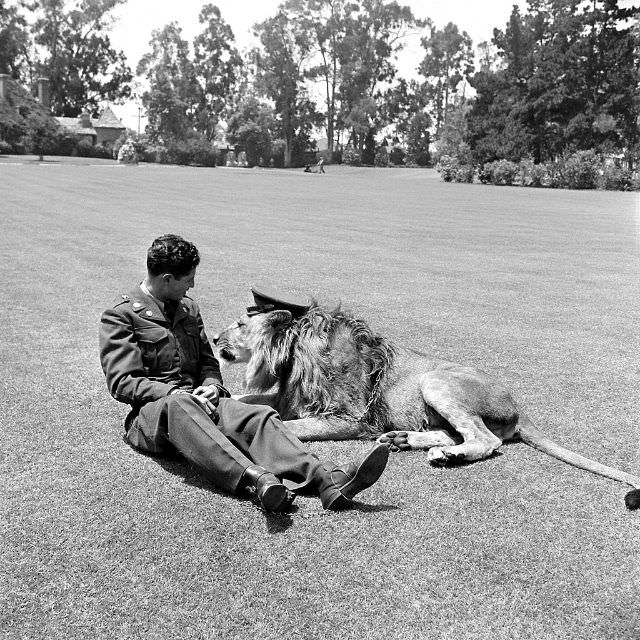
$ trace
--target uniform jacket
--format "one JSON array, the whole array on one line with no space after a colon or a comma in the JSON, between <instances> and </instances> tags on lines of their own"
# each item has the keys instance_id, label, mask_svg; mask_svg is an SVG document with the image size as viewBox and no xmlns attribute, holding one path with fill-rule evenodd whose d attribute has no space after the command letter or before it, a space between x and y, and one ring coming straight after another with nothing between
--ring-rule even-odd
<instances>
[{"instance_id":1,"label":"uniform jacket","mask_svg":"<svg viewBox=\"0 0 640 640\"><path fill-rule=\"evenodd\" d=\"M117 298L113 305L102 314L99 333L100 356L109 391L116 400L129 404L136 408L166 396L174 389L180 388L191 390L200 385L223 384L219 365L206 335L198 305L186 295L178 304L173 323L162 311L153 297L145 294L139 286L127 294L123 294Z\"/></svg>"}]
</instances>

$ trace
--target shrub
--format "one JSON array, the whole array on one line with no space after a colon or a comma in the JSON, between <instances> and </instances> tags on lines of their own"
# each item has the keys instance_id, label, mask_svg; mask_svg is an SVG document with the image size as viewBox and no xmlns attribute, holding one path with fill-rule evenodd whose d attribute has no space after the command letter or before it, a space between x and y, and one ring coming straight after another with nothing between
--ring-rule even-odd
<instances>
[{"instance_id":1,"label":"shrub","mask_svg":"<svg viewBox=\"0 0 640 640\"><path fill-rule=\"evenodd\" d=\"M348 165L355 166L360 166L361 162L360 155L356 149L350 145L345 148L343 152L342 159L343 163Z\"/></svg>"},{"instance_id":2,"label":"shrub","mask_svg":"<svg viewBox=\"0 0 640 640\"><path fill-rule=\"evenodd\" d=\"M216 165L216 150L212 143L200 136L194 136L183 140L172 140L167 144L166 149L167 159L169 163L181 165L189 165L213 167Z\"/></svg>"},{"instance_id":3,"label":"shrub","mask_svg":"<svg viewBox=\"0 0 640 640\"><path fill-rule=\"evenodd\" d=\"M91 153L91 157L95 158L108 159L112 159L112 149L108 146L102 143L97 145L92 148Z\"/></svg>"},{"instance_id":4,"label":"shrub","mask_svg":"<svg viewBox=\"0 0 640 640\"><path fill-rule=\"evenodd\" d=\"M378 167L388 167L389 163L389 155L387 151L386 147L379 147L376 151L374 164Z\"/></svg>"},{"instance_id":5,"label":"shrub","mask_svg":"<svg viewBox=\"0 0 640 640\"><path fill-rule=\"evenodd\" d=\"M630 170L624 169L615 165L608 164L603 167L601 175L597 178L597 184L598 188L606 190L612 190L629 191L634 189L633 178L633 174Z\"/></svg>"},{"instance_id":6,"label":"shrub","mask_svg":"<svg viewBox=\"0 0 640 640\"><path fill-rule=\"evenodd\" d=\"M342 149L336 149L333 151L332 158L332 163L335 164L342 164L343 160L343 154Z\"/></svg>"},{"instance_id":7,"label":"shrub","mask_svg":"<svg viewBox=\"0 0 640 640\"><path fill-rule=\"evenodd\" d=\"M520 183L522 186L539 187L546 186L548 179L547 170L544 164L535 164L530 160L524 160L520 162Z\"/></svg>"},{"instance_id":8,"label":"shrub","mask_svg":"<svg viewBox=\"0 0 640 640\"><path fill-rule=\"evenodd\" d=\"M93 150L93 145L91 141L85 138L78 141L75 147L75 151L74 155L87 158L91 157Z\"/></svg>"},{"instance_id":9,"label":"shrub","mask_svg":"<svg viewBox=\"0 0 640 640\"><path fill-rule=\"evenodd\" d=\"M445 182L450 182L454 181L459 165L456 158L448 155L442 155L439 161L436 168Z\"/></svg>"},{"instance_id":10,"label":"shrub","mask_svg":"<svg viewBox=\"0 0 640 640\"><path fill-rule=\"evenodd\" d=\"M135 147L132 140L128 140L119 147L117 159L118 164L138 164L138 156L136 152Z\"/></svg>"},{"instance_id":11,"label":"shrub","mask_svg":"<svg viewBox=\"0 0 640 640\"><path fill-rule=\"evenodd\" d=\"M3 140L0 140L0 155L5 154L11 154L13 153L13 149L12 145L7 142Z\"/></svg>"},{"instance_id":12,"label":"shrub","mask_svg":"<svg viewBox=\"0 0 640 640\"><path fill-rule=\"evenodd\" d=\"M475 171L473 165L469 164L460 164L455 171L454 176L454 181L462 183L473 183L475 175Z\"/></svg>"},{"instance_id":13,"label":"shrub","mask_svg":"<svg viewBox=\"0 0 640 640\"><path fill-rule=\"evenodd\" d=\"M397 166L404 165L405 161L406 155L405 151L401 148L397 147L394 147L389 154L389 160L393 165Z\"/></svg>"},{"instance_id":14,"label":"shrub","mask_svg":"<svg viewBox=\"0 0 640 640\"><path fill-rule=\"evenodd\" d=\"M482 183L490 183L496 185L513 185L520 172L519 164L504 159L486 163L482 166L479 172L479 178Z\"/></svg>"},{"instance_id":15,"label":"shrub","mask_svg":"<svg viewBox=\"0 0 640 640\"><path fill-rule=\"evenodd\" d=\"M561 186L574 189L594 189L599 175L599 162L595 153L591 150L579 151L565 158L561 168Z\"/></svg>"}]
</instances>

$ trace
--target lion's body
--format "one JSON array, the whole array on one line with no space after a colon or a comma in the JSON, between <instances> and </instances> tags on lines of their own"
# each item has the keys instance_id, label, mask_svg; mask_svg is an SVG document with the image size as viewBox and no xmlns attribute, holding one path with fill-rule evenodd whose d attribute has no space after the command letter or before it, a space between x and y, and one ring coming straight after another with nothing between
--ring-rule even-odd
<instances>
[{"instance_id":1,"label":"lion's body","mask_svg":"<svg viewBox=\"0 0 640 640\"><path fill-rule=\"evenodd\" d=\"M640 478L589 460L557 445L540 433L519 409L506 388L481 370L432 358L410 349L398 349L383 337L374 333L365 322L339 310L328 311L315 306L297 320L286 311L273 311L243 318L223 331L217 342L219 356L226 361L247 363L246 382L250 395L242 397L244 401L271 404L279 411L289 428L302 440L350 439L372 437L388 443L394 449L428 450L429 461L435 464L479 460L490 456L504 441L520 437L526 443L566 462L639 488Z\"/></svg>"}]
</instances>

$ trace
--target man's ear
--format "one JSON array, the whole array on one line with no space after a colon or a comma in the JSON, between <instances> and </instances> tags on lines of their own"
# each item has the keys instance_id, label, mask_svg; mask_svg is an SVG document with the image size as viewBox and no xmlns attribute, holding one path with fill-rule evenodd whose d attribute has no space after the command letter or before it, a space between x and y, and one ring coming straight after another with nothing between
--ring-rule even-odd
<instances>
[{"instance_id":1,"label":"man's ear","mask_svg":"<svg viewBox=\"0 0 640 640\"><path fill-rule=\"evenodd\" d=\"M290 325L293 319L292 312L285 310L277 310L267 314L267 320L269 325L275 328L283 327Z\"/></svg>"},{"instance_id":2,"label":"man's ear","mask_svg":"<svg viewBox=\"0 0 640 640\"><path fill-rule=\"evenodd\" d=\"M161 276L163 282L168 284L169 283L176 278L175 277L173 274L169 273L165 273Z\"/></svg>"}]
</instances>

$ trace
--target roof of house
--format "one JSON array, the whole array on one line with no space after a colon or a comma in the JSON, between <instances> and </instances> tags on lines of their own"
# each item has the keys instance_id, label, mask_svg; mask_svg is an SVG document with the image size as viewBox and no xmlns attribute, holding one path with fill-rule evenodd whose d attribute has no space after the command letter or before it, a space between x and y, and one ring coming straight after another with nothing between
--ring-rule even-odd
<instances>
[{"instance_id":1,"label":"roof of house","mask_svg":"<svg viewBox=\"0 0 640 640\"><path fill-rule=\"evenodd\" d=\"M96 131L93 127L89 128L83 127L80 126L81 122L78 117L56 117L56 119L60 125L72 132L81 135L97 135Z\"/></svg>"},{"instance_id":2,"label":"roof of house","mask_svg":"<svg viewBox=\"0 0 640 640\"><path fill-rule=\"evenodd\" d=\"M96 122L93 122L93 126L96 128L107 128L126 129L125 125L121 122L113 112L109 106L106 106L99 118Z\"/></svg>"}]
</instances>

